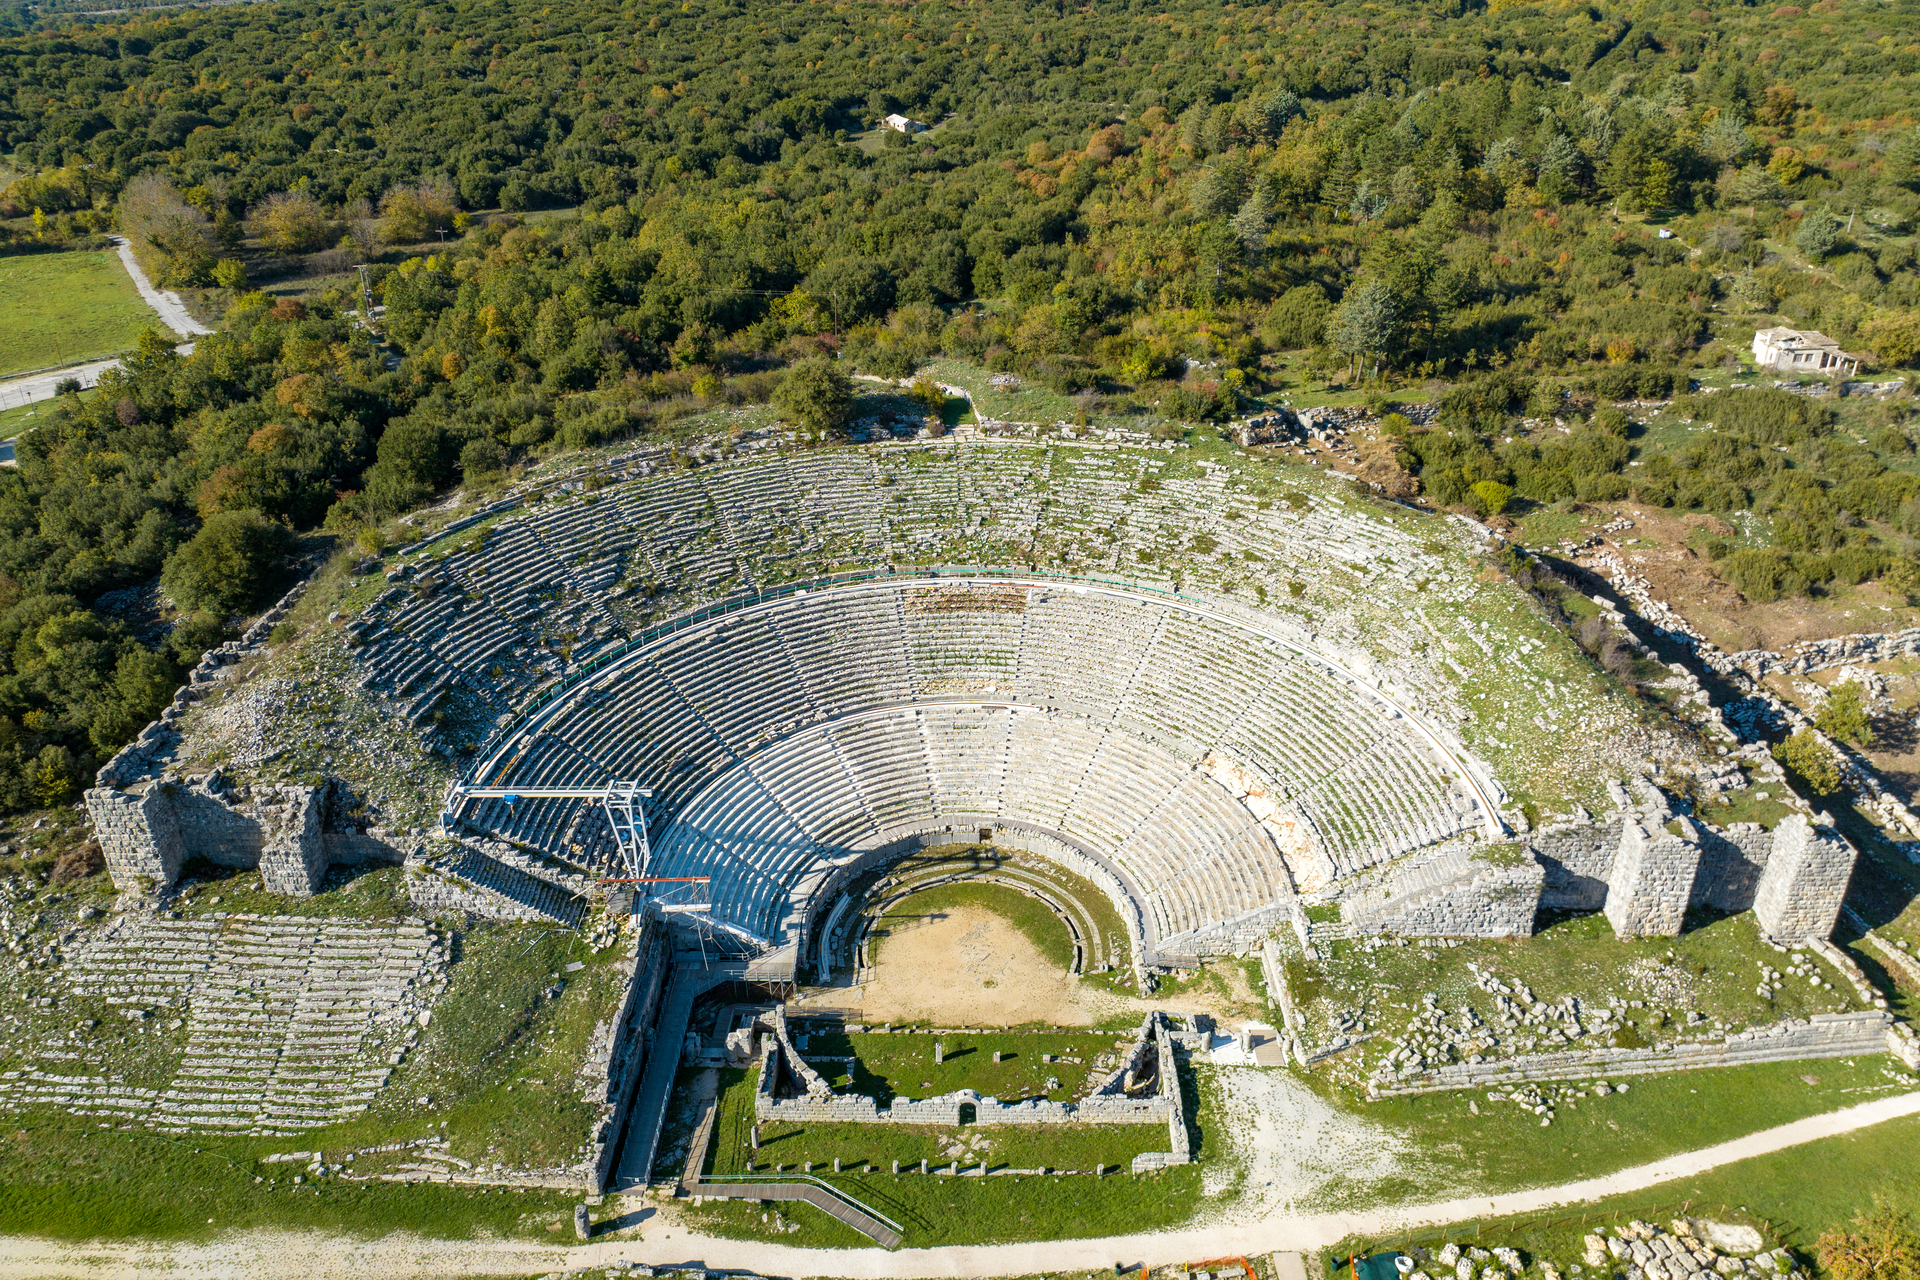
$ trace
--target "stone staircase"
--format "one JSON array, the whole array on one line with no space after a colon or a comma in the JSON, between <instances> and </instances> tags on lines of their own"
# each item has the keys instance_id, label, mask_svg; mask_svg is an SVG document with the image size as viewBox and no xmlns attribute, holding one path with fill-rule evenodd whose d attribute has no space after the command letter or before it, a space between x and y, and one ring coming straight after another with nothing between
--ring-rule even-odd
<instances>
[{"instance_id":1,"label":"stone staircase","mask_svg":"<svg viewBox=\"0 0 1920 1280\"><path fill-rule=\"evenodd\" d=\"M548 921L576 928L588 913L590 880L549 870L503 848L481 849L462 842L451 852L412 862L422 872L409 883L412 899L423 909L457 908L508 919Z\"/></svg>"}]
</instances>

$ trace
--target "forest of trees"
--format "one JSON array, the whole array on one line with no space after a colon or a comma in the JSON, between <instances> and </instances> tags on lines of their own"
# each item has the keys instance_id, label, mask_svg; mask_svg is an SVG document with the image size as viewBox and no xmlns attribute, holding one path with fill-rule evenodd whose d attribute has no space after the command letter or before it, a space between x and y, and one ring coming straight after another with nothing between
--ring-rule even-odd
<instances>
[{"instance_id":1,"label":"forest of trees","mask_svg":"<svg viewBox=\"0 0 1920 1280\"><path fill-rule=\"evenodd\" d=\"M1621 399L1685 395L1691 372L1733 359L1745 338L1715 336L1715 303L1816 326L1892 368L1920 356L1913 230L1920 215L1920 6L1589 5L1438 2L1067 6L1042 0L640 5L482 0L390 6L286 0L146 16L0 12L1 251L36 252L116 225L163 284L224 290L229 314L190 357L153 340L92 399L67 398L0 486L0 808L61 799L167 695L180 666L276 586L295 533L370 529L456 480L487 480L528 455L644 433L711 404L780 398L797 419L830 431L842 365L902 378L939 353L1022 373L1101 410L1204 422L1310 371L1378 387L1449 380L1437 428L1401 430L1400 480L1443 506L1612 498L1771 517L1772 547L1710 549L1754 597L1902 571L1920 522L1899 405L1871 450L1757 392L1698 405L1721 430L1695 449L1635 466ZM248 289L246 253L367 265L397 369L349 317L354 289L276 301ZM167 646L144 646L93 605L157 576L185 615ZM1523 413L1582 423L1558 440L1502 439ZM866 131L893 110L937 126L916 136Z\"/></svg>"}]
</instances>

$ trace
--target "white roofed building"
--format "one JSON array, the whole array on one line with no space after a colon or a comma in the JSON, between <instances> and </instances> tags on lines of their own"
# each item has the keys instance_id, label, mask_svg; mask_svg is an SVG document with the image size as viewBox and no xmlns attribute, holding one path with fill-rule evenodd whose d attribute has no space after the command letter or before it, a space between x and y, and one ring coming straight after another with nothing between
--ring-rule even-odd
<instances>
[{"instance_id":1,"label":"white roofed building","mask_svg":"<svg viewBox=\"0 0 1920 1280\"><path fill-rule=\"evenodd\" d=\"M1862 357L1844 352L1834 340L1816 331L1802 331L1781 327L1758 330L1753 337L1753 358L1757 367L1783 373L1852 373L1857 371Z\"/></svg>"}]
</instances>

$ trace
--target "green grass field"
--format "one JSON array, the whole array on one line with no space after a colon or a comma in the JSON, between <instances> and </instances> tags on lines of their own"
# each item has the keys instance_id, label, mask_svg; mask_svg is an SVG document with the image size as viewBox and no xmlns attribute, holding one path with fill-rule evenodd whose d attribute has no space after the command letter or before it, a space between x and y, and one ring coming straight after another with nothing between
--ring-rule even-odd
<instances>
[{"instance_id":1,"label":"green grass field","mask_svg":"<svg viewBox=\"0 0 1920 1280\"><path fill-rule=\"evenodd\" d=\"M111 357L133 347L141 330L160 322L143 302L115 253L108 251L85 251L0 257L0 330L9 336L0 351L0 376Z\"/></svg>"},{"instance_id":2,"label":"green grass field","mask_svg":"<svg viewBox=\"0 0 1920 1280\"><path fill-rule=\"evenodd\" d=\"M1784 1245L1809 1258L1820 1233L1843 1224L1878 1200L1920 1214L1920 1163L1912 1158L1920 1137L1920 1118L1909 1117L1664 1183L1647 1190L1535 1215L1482 1220L1384 1237L1352 1237L1329 1252L1334 1256L1450 1240L1519 1248L1531 1257L1555 1261L1563 1272L1581 1258L1581 1234L1636 1219L1662 1223L1682 1215L1753 1224L1769 1245Z\"/></svg>"},{"instance_id":3,"label":"green grass field","mask_svg":"<svg viewBox=\"0 0 1920 1280\"><path fill-rule=\"evenodd\" d=\"M1532 1111L1512 1102L1490 1100L1486 1091L1430 1094L1385 1099L1359 1107L1357 1113L1411 1140L1434 1169L1446 1169L1489 1194L1601 1175L1915 1087L1916 1080L1885 1054L1868 1057L1776 1063L1628 1078L1628 1093L1580 1099L1569 1085L1554 1109L1553 1124L1543 1127ZM1393 1188L1372 1188L1360 1197L1370 1202L1395 1198Z\"/></svg>"},{"instance_id":4,"label":"green grass field","mask_svg":"<svg viewBox=\"0 0 1920 1280\"><path fill-rule=\"evenodd\" d=\"M926 1098L966 1088L1007 1101L1044 1097L1063 1102L1083 1093L1096 1076L1103 1077L1119 1059L1121 1041L1131 1046L1132 1035L1023 1033L897 1034L810 1035L805 1055L838 1089L851 1082L852 1089L889 1105L895 1097ZM943 1062L933 1063L934 1043L943 1045ZM856 1057L857 1061L844 1065L830 1058ZM1059 1088L1045 1089L1049 1079L1059 1080ZM1045 1063L1042 1055L1051 1055L1057 1060ZM1000 1063L993 1060L995 1051L1003 1055Z\"/></svg>"}]
</instances>

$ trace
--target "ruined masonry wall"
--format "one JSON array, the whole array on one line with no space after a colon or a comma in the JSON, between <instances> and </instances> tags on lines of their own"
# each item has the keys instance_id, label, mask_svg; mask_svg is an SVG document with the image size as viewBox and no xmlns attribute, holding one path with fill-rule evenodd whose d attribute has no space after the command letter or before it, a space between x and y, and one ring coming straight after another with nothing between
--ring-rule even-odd
<instances>
[{"instance_id":1,"label":"ruined masonry wall","mask_svg":"<svg viewBox=\"0 0 1920 1280\"><path fill-rule=\"evenodd\" d=\"M98 788L87 791L85 800L112 879L123 892L168 885L177 877L184 858L171 807L158 793L134 794Z\"/></svg>"},{"instance_id":2,"label":"ruined masonry wall","mask_svg":"<svg viewBox=\"0 0 1920 1280\"><path fill-rule=\"evenodd\" d=\"M584 1096L596 1109L596 1119L588 1137L587 1194L603 1194L611 1180L622 1127L631 1114L631 1101L651 1046L650 1031L666 988L666 978L671 965L672 944L665 924L649 919L636 942L624 984L626 994L620 1009L608 1023L596 1028L592 1038Z\"/></svg>"},{"instance_id":3,"label":"ruined masonry wall","mask_svg":"<svg viewBox=\"0 0 1920 1280\"><path fill-rule=\"evenodd\" d=\"M1637 819L1626 822L1603 911L1619 937L1676 936L1681 932L1686 910L1692 899L1702 854L1691 822L1680 818L1681 835L1675 835L1662 828L1649 829Z\"/></svg>"},{"instance_id":4,"label":"ruined masonry wall","mask_svg":"<svg viewBox=\"0 0 1920 1280\"><path fill-rule=\"evenodd\" d=\"M1346 914L1362 933L1386 933L1416 937L1530 937L1544 889L1545 867L1529 853L1523 852L1509 865L1469 859L1459 875L1398 902L1370 910L1365 899L1348 900Z\"/></svg>"},{"instance_id":5,"label":"ruined masonry wall","mask_svg":"<svg viewBox=\"0 0 1920 1280\"><path fill-rule=\"evenodd\" d=\"M1535 1081L1627 1076L1689 1069L1874 1054L1892 1051L1890 1032L1895 1025L1888 1013L1873 1011L1814 1015L1809 1019L1787 1021L1720 1039L1633 1050L1593 1050L1529 1055L1522 1059L1474 1064L1455 1064L1404 1077L1391 1086L1369 1085L1374 1096L1427 1093Z\"/></svg>"},{"instance_id":6,"label":"ruined masonry wall","mask_svg":"<svg viewBox=\"0 0 1920 1280\"><path fill-rule=\"evenodd\" d=\"M1599 911L1604 905L1625 818L1617 814L1603 823L1586 822L1542 829L1528 840L1544 869L1541 903L1542 908L1570 911Z\"/></svg>"},{"instance_id":7,"label":"ruined masonry wall","mask_svg":"<svg viewBox=\"0 0 1920 1280\"><path fill-rule=\"evenodd\" d=\"M258 862L265 891L303 897L313 895L324 883L328 865L327 853L320 829L325 787L279 786L265 789L254 807L262 839Z\"/></svg>"},{"instance_id":8,"label":"ruined masonry wall","mask_svg":"<svg viewBox=\"0 0 1920 1280\"><path fill-rule=\"evenodd\" d=\"M1699 827L1701 857L1694 897L1695 903L1730 912L1751 911L1776 838L1757 823L1735 823L1724 831L1704 826Z\"/></svg>"},{"instance_id":9,"label":"ruined masonry wall","mask_svg":"<svg viewBox=\"0 0 1920 1280\"><path fill-rule=\"evenodd\" d=\"M976 1126L1024 1126L1082 1123L1167 1123L1169 1130L1169 1151L1136 1155L1131 1169L1137 1173L1191 1162L1191 1145L1178 1079L1173 1036L1164 1019L1154 1014L1143 1029L1143 1040L1094 1095L1070 1103L1036 1099L1007 1104L968 1089L929 1099L898 1098L885 1110L872 1097L859 1094L811 1094L805 1097L777 1098L773 1086L785 1068L787 1055L799 1060L784 1036L768 1036L764 1043L755 1107L756 1120L798 1123L887 1123L944 1126L959 1126L963 1107L972 1107ZM1131 1099L1117 1090L1144 1051L1148 1033L1159 1068L1153 1097Z\"/></svg>"},{"instance_id":10,"label":"ruined masonry wall","mask_svg":"<svg viewBox=\"0 0 1920 1280\"><path fill-rule=\"evenodd\" d=\"M1793 943L1827 938L1834 929L1855 861L1853 848L1830 826L1816 826L1798 813L1785 818L1775 829L1771 855L1761 876L1753 907L1761 929L1778 941Z\"/></svg>"}]
</instances>

